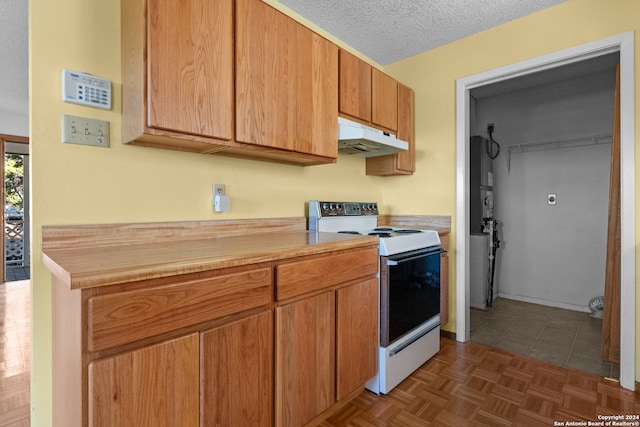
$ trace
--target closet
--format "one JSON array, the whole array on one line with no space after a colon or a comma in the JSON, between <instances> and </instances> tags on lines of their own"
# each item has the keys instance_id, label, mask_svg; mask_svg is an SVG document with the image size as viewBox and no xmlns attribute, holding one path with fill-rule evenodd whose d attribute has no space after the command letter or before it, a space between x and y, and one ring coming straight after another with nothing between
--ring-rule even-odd
<instances>
[{"instance_id":1,"label":"closet","mask_svg":"<svg viewBox=\"0 0 640 427\"><path fill-rule=\"evenodd\" d=\"M498 297L581 312L590 312L589 302L605 296L605 273L607 269L607 245L609 233L610 175L620 175L612 167L612 142L615 138L614 116L617 52L575 64L471 90L471 135L480 135L488 139L487 125L494 124L493 138L501 145L501 153L494 161L493 169L494 217L498 222L500 245L496 260L494 290ZM619 302L613 304L614 312L618 310ZM615 355L606 358L616 362Z\"/></svg>"}]
</instances>

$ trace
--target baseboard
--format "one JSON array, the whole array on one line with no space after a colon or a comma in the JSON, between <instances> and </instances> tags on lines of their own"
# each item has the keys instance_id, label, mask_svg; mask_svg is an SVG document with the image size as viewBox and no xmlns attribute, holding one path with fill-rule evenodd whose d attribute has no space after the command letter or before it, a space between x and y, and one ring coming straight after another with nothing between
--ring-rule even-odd
<instances>
[{"instance_id":1,"label":"baseboard","mask_svg":"<svg viewBox=\"0 0 640 427\"><path fill-rule=\"evenodd\" d=\"M440 336L444 338L453 339L451 340L456 340L456 333L454 332L446 331L441 329L440 332Z\"/></svg>"},{"instance_id":2,"label":"baseboard","mask_svg":"<svg viewBox=\"0 0 640 427\"><path fill-rule=\"evenodd\" d=\"M534 298L500 292L498 297L502 298L519 301L541 305L548 306L570 310L589 313L591 312L587 306L565 303L554 301L536 298Z\"/></svg>"}]
</instances>

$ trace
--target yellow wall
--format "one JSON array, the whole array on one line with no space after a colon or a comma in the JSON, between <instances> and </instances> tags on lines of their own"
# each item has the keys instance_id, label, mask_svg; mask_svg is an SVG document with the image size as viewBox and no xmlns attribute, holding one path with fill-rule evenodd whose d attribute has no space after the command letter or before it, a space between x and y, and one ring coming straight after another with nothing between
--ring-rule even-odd
<instances>
[{"instance_id":1,"label":"yellow wall","mask_svg":"<svg viewBox=\"0 0 640 427\"><path fill-rule=\"evenodd\" d=\"M32 222L32 426L51 426L51 284L49 273L40 261L41 226L62 224L202 220L259 217L304 216L304 202L312 198L374 200L380 202L383 213L455 215L455 79L531 57L631 30L640 24L639 1L575 0L390 66L386 70L416 90L417 172L413 177L381 178L365 176L363 158L340 156L337 164L305 168L129 146L120 144L120 7L117 1L91 0L30 0L30 23ZM87 72L112 80L113 108L106 111L61 102L61 72L63 68ZM111 147L107 149L62 144L60 138L62 113L108 120L111 124ZM224 183L231 198L231 212L223 214L214 213L211 204L212 183ZM451 321L446 329L455 330Z\"/></svg>"}]
</instances>

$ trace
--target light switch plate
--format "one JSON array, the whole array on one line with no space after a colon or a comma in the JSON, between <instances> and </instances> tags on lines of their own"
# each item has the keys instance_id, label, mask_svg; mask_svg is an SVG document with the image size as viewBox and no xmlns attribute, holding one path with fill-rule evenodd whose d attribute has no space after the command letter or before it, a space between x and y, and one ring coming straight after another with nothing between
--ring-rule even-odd
<instances>
[{"instance_id":1,"label":"light switch plate","mask_svg":"<svg viewBox=\"0 0 640 427\"><path fill-rule=\"evenodd\" d=\"M63 114L62 119L62 143L68 143L104 147L110 147L110 122L101 120L80 117Z\"/></svg>"}]
</instances>

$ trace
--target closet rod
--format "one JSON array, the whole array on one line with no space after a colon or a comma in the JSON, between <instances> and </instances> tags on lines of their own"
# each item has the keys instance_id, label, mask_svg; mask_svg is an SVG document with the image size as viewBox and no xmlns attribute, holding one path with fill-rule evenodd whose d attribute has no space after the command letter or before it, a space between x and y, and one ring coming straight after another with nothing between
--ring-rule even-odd
<instances>
[{"instance_id":1,"label":"closet rod","mask_svg":"<svg viewBox=\"0 0 640 427\"><path fill-rule=\"evenodd\" d=\"M512 153L520 153L534 151L538 151L557 148L562 148L586 146L611 143L612 134L608 133L608 134L595 135L571 138L540 142L523 143L503 146L507 153L507 171L510 172L510 161Z\"/></svg>"},{"instance_id":2,"label":"closet rod","mask_svg":"<svg viewBox=\"0 0 640 427\"><path fill-rule=\"evenodd\" d=\"M509 152L522 152L566 147L571 146L584 146L611 142L612 134L607 134L595 135L571 138L561 139L550 141L525 143L509 145L504 148Z\"/></svg>"}]
</instances>

